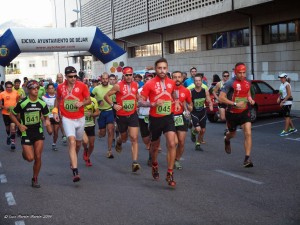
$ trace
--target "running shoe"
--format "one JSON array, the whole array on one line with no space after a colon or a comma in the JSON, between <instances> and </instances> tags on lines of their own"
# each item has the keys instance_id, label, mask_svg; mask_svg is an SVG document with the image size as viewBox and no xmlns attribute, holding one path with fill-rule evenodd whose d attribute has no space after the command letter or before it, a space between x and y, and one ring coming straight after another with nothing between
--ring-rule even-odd
<instances>
[{"instance_id":1,"label":"running shoe","mask_svg":"<svg viewBox=\"0 0 300 225\"><path fill-rule=\"evenodd\" d=\"M38 184L38 179L36 178L32 178L32 187L36 188L40 188L41 187L39 183Z\"/></svg>"},{"instance_id":2,"label":"running shoe","mask_svg":"<svg viewBox=\"0 0 300 225\"><path fill-rule=\"evenodd\" d=\"M166 182L167 181L169 186L174 187L176 186L176 182L174 180L173 173L167 172L166 178Z\"/></svg>"},{"instance_id":3,"label":"running shoe","mask_svg":"<svg viewBox=\"0 0 300 225\"><path fill-rule=\"evenodd\" d=\"M85 148L83 151L83 160L86 161L89 159L88 154L88 149Z\"/></svg>"},{"instance_id":4,"label":"running shoe","mask_svg":"<svg viewBox=\"0 0 300 225\"><path fill-rule=\"evenodd\" d=\"M52 150L54 151L58 151L58 147L57 149L56 144L52 144Z\"/></svg>"},{"instance_id":5,"label":"running shoe","mask_svg":"<svg viewBox=\"0 0 300 225\"><path fill-rule=\"evenodd\" d=\"M117 140L116 143L115 150L119 153L121 153L122 149L122 143L119 143Z\"/></svg>"},{"instance_id":6,"label":"running shoe","mask_svg":"<svg viewBox=\"0 0 300 225\"><path fill-rule=\"evenodd\" d=\"M108 151L107 154L107 158L111 159L115 158L114 157L111 151Z\"/></svg>"},{"instance_id":7,"label":"running shoe","mask_svg":"<svg viewBox=\"0 0 300 225\"><path fill-rule=\"evenodd\" d=\"M203 149L201 147L200 143L197 142L195 146L195 150L198 151L203 151Z\"/></svg>"},{"instance_id":8,"label":"running shoe","mask_svg":"<svg viewBox=\"0 0 300 225\"><path fill-rule=\"evenodd\" d=\"M67 143L67 138L64 134L62 137L62 139L63 143Z\"/></svg>"},{"instance_id":9,"label":"running shoe","mask_svg":"<svg viewBox=\"0 0 300 225\"><path fill-rule=\"evenodd\" d=\"M15 143L11 143L11 151L14 151L16 148Z\"/></svg>"},{"instance_id":10,"label":"running shoe","mask_svg":"<svg viewBox=\"0 0 300 225\"><path fill-rule=\"evenodd\" d=\"M226 139L226 136L224 136L225 150L225 151L227 154L231 154L231 148L230 141Z\"/></svg>"},{"instance_id":11,"label":"running shoe","mask_svg":"<svg viewBox=\"0 0 300 225\"><path fill-rule=\"evenodd\" d=\"M174 167L175 169L180 170L182 169L182 167L179 161L177 160L175 160Z\"/></svg>"},{"instance_id":12,"label":"running shoe","mask_svg":"<svg viewBox=\"0 0 300 225\"><path fill-rule=\"evenodd\" d=\"M92 165L91 161L89 160L91 159L87 159L86 161L86 165L87 167L91 167Z\"/></svg>"},{"instance_id":13,"label":"running shoe","mask_svg":"<svg viewBox=\"0 0 300 225\"><path fill-rule=\"evenodd\" d=\"M78 171L78 169L72 169L73 175L73 182L76 182L80 181L80 177Z\"/></svg>"},{"instance_id":14,"label":"running shoe","mask_svg":"<svg viewBox=\"0 0 300 225\"><path fill-rule=\"evenodd\" d=\"M290 134L293 133L297 132L297 129L295 128L290 128L289 131Z\"/></svg>"},{"instance_id":15,"label":"running shoe","mask_svg":"<svg viewBox=\"0 0 300 225\"><path fill-rule=\"evenodd\" d=\"M154 180L158 180L159 178L158 165L157 166L153 166L152 164L152 175L154 179Z\"/></svg>"},{"instance_id":16,"label":"running shoe","mask_svg":"<svg viewBox=\"0 0 300 225\"><path fill-rule=\"evenodd\" d=\"M140 168L141 170L141 167L138 163L134 162L133 164L132 162L132 172L137 172Z\"/></svg>"},{"instance_id":17,"label":"running shoe","mask_svg":"<svg viewBox=\"0 0 300 225\"><path fill-rule=\"evenodd\" d=\"M290 132L288 131L283 130L280 134L280 136L286 136L290 134Z\"/></svg>"},{"instance_id":18,"label":"running shoe","mask_svg":"<svg viewBox=\"0 0 300 225\"><path fill-rule=\"evenodd\" d=\"M7 137L7 145L10 145L11 143L11 138L9 137Z\"/></svg>"},{"instance_id":19,"label":"running shoe","mask_svg":"<svg viewBox=\"0 0 300 225\"><path fill-rule=\"evenodd\" d=\"M253 164L251 160L250 159L246 159L248 160L244 161L243 165L246 169L247 168L253 167Z\"/></svg>"},{"instance_id":20,"label":"running shoe","mask_svg":"<svg viewBox=\"0 0 300 225\"><path fill-rule=\"evenodd\" d=\"M196 135L192 129L191 131L191 140L192 142L196 142Z\"/></svg>"}]
</instances>

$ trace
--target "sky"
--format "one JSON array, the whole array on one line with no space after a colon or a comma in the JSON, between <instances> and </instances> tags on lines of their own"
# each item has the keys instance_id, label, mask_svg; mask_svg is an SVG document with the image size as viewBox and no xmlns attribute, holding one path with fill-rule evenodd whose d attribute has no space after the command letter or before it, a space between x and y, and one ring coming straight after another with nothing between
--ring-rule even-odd
<instances>
[{"instance_id":1,"label":"sky","mask_svg":"<svg viewBox=\"0 0 300 225\"><path fill-rule=\"evenodd\" d=\"M52 22L52 11L51 4L50 0L0 0L1 11L0 16L0 25L8 21L13 20L18 20L27 21L34 26L40 26L47 25Z\"/></svg>"}]
</instances>

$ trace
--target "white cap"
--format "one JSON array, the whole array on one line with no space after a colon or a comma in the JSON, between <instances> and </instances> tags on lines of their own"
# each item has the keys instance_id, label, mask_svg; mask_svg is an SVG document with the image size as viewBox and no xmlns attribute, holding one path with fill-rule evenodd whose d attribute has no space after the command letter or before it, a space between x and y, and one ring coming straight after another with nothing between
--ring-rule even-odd
<instances>
[{"instance_id":1,"label":"white cap","mask_svg":"<svg viewBox=\"0 0 300 225\"><path fill-rule=\"evenodd\" d=\"M287 78L289 76L285 73L283 73L279 75L278 78Z\"/></svg>"}]
</instances>

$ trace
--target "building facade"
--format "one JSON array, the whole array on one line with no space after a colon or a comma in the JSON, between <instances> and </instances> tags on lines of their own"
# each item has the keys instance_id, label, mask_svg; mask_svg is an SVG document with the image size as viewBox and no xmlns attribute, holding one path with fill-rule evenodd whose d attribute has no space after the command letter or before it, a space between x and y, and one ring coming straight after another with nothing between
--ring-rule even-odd
<instances>
[{"instance_id":1,"label":"building facade","mask_svg":"<svg viewBox=\"0 0 300 225\"><path fill-rule=\"evenodd\" d=\"M154 61L160 57L164 57L168 60L170 71L178 70L187 71L193 66L206 75L210 82L214 73L221 75L223 70L231 71L237 62L243 62L247 64L249 78L266 80L277 90L280 84L278 77L280 73L286 72L291 79L294 101L294 109L300 109L300 87L299 83L300 59L300 17L299 10L300 2L296 0L130 0L126 1L120 0L78 0L80 11L80 20L81 26L97 26L108 36L125 48L128 53L128 64L136 70L140 70L153 65ZM102 70L100 62L93 61L92 70Z\"/></svg>"}]
</instances>

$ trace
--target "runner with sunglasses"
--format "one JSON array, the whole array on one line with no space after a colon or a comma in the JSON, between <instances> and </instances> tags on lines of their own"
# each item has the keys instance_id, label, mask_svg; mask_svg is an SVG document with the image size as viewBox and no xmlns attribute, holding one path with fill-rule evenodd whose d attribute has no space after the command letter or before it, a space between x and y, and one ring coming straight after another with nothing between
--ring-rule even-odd
<instances>
[{"instance_id":1,"label":"runner with sunglasses","mask_svg":"<svg viewBox=\"0 0 300 225\"><path fill-rule=\"evenodd\" d=\"M137 110L137 103L138 85L133 79L133 67L124 67L122 71L123 75L123 79L119 83L114 85L112 89L104 96L104 100L116 110L116 120L120 134L116 141L116 145L115 147L116 151L120 153L122 150L122 143L126 143L128 136L128 132L131 143L132 159L133 160L132 167L132 172L137 172L141 168L138 162L138 138L139 124ZM112 102L111 96L115 94L116 96L116 104Z\"/></svg>"},{"instance_id":2,"label":"runner with sunglasses","mask_svg":"<svg viewBox=\"0 0 300 225\"><path fill-rule=\"evenodd\" d=\"M54 110L52 110L53 116L56 121L59 121L58 110L59 109L61 114L62 122L69 144L68 145L69 150L70 164L73 174L73 182L78 182L80 178L78 170L78 153L80 149L83 137L85 124L84 106L91 104L90 94L88 89L86 85L80 81L77 80L77 72L75 68L71 66L65 67L65 77L66 79L63 84L59 85L57 89L57 93Z\"/></svg>"},{"instance_id":3,"label":"runner with sunglasses","mask_svg":"<svg viewBox=\"0 0 300 225\"><path fill-rule=\"evenodd\" d=\"M23 148L22 154L23 158L29 162L34 161L32 183L32 187L36 188L40 188L40 184L38 182L38 177L41 167L41 160L44 143L45 138L43 132L42 120L42 116L43 116L47 130L50 135L52 134L52 129L50 121L48 116L49 114L49 109L46 104L42 99L38 98L39 85L37 81L32 80L27 83L26 87L28 91L28 96L23 99L17 103L16 107L13 108L10 114L10 119L17 125L19 129L22 133L21 140L22 150ZM19 123L17 117L21 118Z\"/></svg>"}]
</instances>

